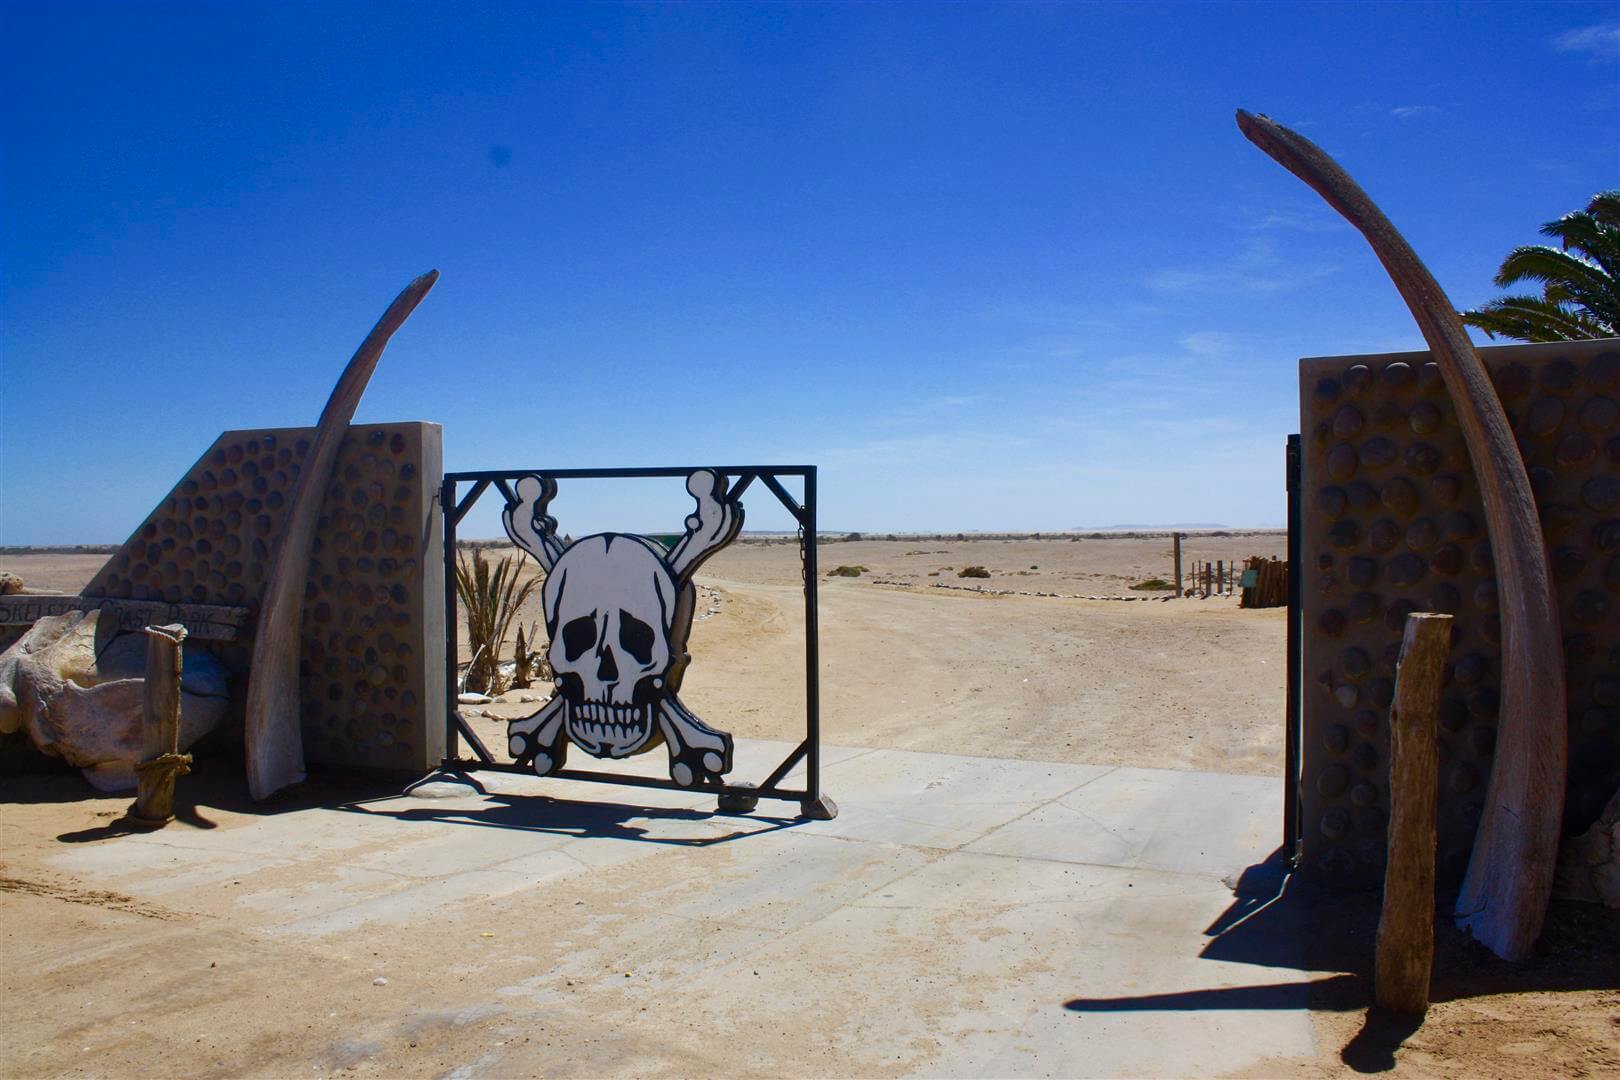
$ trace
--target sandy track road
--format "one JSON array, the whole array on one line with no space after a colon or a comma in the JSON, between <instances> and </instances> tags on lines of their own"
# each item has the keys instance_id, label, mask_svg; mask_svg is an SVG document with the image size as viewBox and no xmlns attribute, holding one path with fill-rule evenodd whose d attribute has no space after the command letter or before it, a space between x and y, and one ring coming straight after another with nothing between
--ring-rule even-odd
<instances>
[{"instance_id":1,"label":"sandy track road","mask_svg":"<svg viewBox=\"0 0 1620 1080\"><path fill-rule=\"evenodd\" d=\"M1046 760L1263 773L1281 770L1285 621L1282 610L1242 611L1232 601L1114 602L918 591L832 580L819 588L823 734L827 743ZM681 697L710 722L744 736L792 739L803 729L803 595L797 587L709 578L706 583L720 591L720 614L694 624L689 668Z\"/></svg>"}]
</instances>

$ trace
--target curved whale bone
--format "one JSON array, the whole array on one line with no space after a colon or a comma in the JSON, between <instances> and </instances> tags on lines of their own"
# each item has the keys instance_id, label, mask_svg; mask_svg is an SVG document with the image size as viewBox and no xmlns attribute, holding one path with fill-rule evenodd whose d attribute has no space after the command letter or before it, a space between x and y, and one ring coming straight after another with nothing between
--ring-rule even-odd
<instances>
[{"instance_id":1,"label":"curved whale bone","mask_svg":"<svg viewBox=\"0 0 1620 1080\"><path fill-rule=\"evenodd\" d=\"M558 491L554 479L530 473L518 479L515 486L516 501L508 502L502 513L502 522L508 535L518 547L535 558L545 572L549 573L564 550L563 542L556 535L557 521L545 512Z\"/></svg>"},{"instance_id":2,"label":"curved whale bone","mask_svg":"<svg viewBox=\"0 0 1620 1080\"><path fill-rule=\"evenodd\" d=\"M1562 632L1541 526L1524 463L1501 402L1449 299L1407 242L1354 180L1318 146L1269 118L1238 111L1236 120L1245 137L1308 185L1362 233L1401 294L1425 338L1453 402L1483 500L1499 588L1502 634L1502 690L1495 751L1485 802L1463 888L1454 908L1458 923L1504 960L1525 959L1539 935L1547 909L1558 853L1567 766L1568 721Z\"/></svg>"},{"instance_id":3,"label":"curved whale bone","mask_svg":"<svg viewBox=\"0 0 1620 1080\"><path fill-rule=\"evenodd\" d=\"M685 519L686 533L671 550L668 561L678 583L684 587L703 561L732 541L743 526L743 509L739 500L727 495L728 484L725 478L712 469L695 470L687 479L687 489L697 503L695 512Z\"/></svg>"},{"instance_id":4,"label":"curved whale bone","mask_svg":"<svg viewBox=\"0 0 1620 1080\"><path fill-rule=\"evenodd\" d=\"M297 479L275 548L259 615L251 659L244 724L246 767L251 798L259 801L305 777L299 686L299 659L303 605L311 547L332 468L359 401L390 338L430 290L440 275L434 269L411 282L393 301L354 354L337 381L321 415L308 455Z\"/></svg>"}]
</instances>

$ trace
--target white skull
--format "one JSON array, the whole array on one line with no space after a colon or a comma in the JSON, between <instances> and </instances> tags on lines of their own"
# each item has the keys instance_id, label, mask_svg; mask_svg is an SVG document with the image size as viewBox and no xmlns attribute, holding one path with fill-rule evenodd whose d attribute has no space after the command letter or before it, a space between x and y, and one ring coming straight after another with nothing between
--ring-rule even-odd
<instances>
[{"instance_id":1,"label":"white skull","mask_svg":"<svg viewBox=\"0 0 1620 1080\"><path fill-rule=\"evenodd\" d=\"M565 705L569 738L592 756L622 758L656 745L658 702L680 674L671 670L684 659L684 641L674 641L677 625L684 639L690 607L655 541L632 535L607 533L582 538L563 551L545 582L543 598L550 644L547 654Z\"/></svg>"}]
</instances>

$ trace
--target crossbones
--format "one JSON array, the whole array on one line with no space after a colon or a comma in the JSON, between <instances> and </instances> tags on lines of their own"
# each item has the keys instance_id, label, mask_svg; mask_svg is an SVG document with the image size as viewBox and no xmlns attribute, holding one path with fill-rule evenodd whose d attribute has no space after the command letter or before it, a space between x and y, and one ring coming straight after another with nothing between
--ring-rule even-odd
<instances>
[{"instance_id":1,"label":"crossbones","mask_svg":"<svg viewBox=\"0 0 1620 1080\"><path fill-rule=\"evenodd\" d=\"M733 540L742 526L743 509L736 497L728 497L726 479L710 469L690 473L685 486L696 501L696 511L685 519L685 533L670 550L647 536L602 532L565 545L557 536L557 522L545 512L556 493L555 480L534 473L520 478L502 516L506 531L517 546L535 558L547 574L542 599L549 642L547 657L556 676L556 694L538 713L508 722L509 750L515 760L543 776L563 768L568 740L596 758L620 759L667 744L670 777L683 786L717 781L732 768L732 738L700 721L676 696L690 658L686 651L695 602L694 573L707 558Z\"/></svg>"}]
</instances>

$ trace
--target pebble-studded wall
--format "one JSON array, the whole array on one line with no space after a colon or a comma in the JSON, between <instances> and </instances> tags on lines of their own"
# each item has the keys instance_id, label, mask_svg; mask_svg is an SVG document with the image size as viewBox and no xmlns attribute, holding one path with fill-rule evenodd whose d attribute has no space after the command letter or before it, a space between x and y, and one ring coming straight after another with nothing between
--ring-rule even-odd
<instances>
[{"instance_id":1,"label":"pebble-studded wall","mask_svg":"<svg viewBox=\"0 0 1620 1080\"><path fill-rule=\"evenodd\" d=\"M1438 847L1442 883L1456 884L1466 868L1495 749L1501 631L1492 557L1479 493L1447 392L1428 353L1302 359L1301 363L1303 704L1301 800L1302 866L1310 874L1341 880L1376 880L1383 870L1388 799L1388 715L1405 615L1418 609L1454 614L1454 633L1441 712ZM1481 348L1522 450L1541 517L1561 608L1569 687L1570 772L1565 832L1586 828L1620 782L1620 342L1607 341Z\"/></svg>"},{"instance_id":2,"label":"pebble-studded wall","mask_svg":"<svg viewBox=\"0 0 1620 1080\"><path fill-rule=\"evenodd\" d=\"M442 535L436 501L442 474L441 428L435 424L410 422L352 426L342 444L320 509L305 593L300 671L305 756L312 763L397 771L423 771L440 763L444 748L444 667ZM255 619L270 567L270 556L315 430L311 428L227 432L222 434L85 589L84 595L246 606ZM233 673L232 695L239 714L251 650L251 620L244 641L209 644Z\"/></svg>"}]
</instances>

